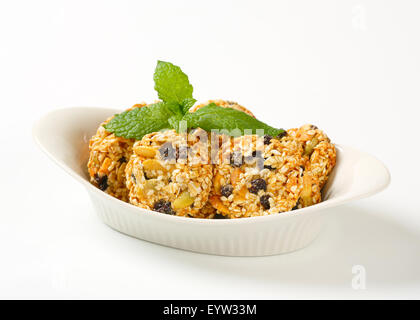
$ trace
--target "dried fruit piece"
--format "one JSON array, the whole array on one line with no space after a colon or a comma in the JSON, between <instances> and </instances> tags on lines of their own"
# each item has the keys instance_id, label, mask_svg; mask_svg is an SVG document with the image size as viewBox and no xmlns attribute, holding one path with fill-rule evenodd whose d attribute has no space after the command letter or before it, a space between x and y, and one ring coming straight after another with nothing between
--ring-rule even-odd
<instances>
[{"instance_id":1,"label":"dried fruit piece","mask_svg":"<svg viewBox=\"0 0 420 320\"><path fill-rule=\"evenodd\" d=\"M237 168L236 168L232 171L231 176L231 182L234 187L240 179L240 176L242 172L241 169Z\"/></svg>"},{"instance_id":2,"label":"dried fruit piece","mask_svg":"<svg viewBox=\"0 0 420 320\"><path fill-rule=\"evenodd\" d=\"M312 205L313 204L312 197L312 178L310 174L309 173L305 173L303 177L303 189L301 193L301 202L304 208Z\"/></svg>"},{"instance_id":3,"label":"dried fruit piece","mask_svg":"<svg viewBox=\"0 0 420 320\"><path fill-rule=\"evenodd\" d=\"M126 157L124 156L122 156L119 160L118 159L119 163L123 164L121 163L126 163L127 161Z\"/></svg>"},{"instance_id":4,"label":"dried fruit piece","mask_svg":"<svg viewBox=\"0 0 420 320\"><path fill-rule=\"evenodd\" d=\"M246 200L246 196L248 192L248 191L245 185L243 186L236 195L235 197L235 201L244 201Z\"/></svg>"},{"instance_id":5,"label":"dried fruit piece","mask_svg":"<svg viewBox=\"0 0 420 320\"><path fill-rule=\"evenodd\" d=\"M214 179L213 185L214 187L214 191L215 189L216 194L220 194L221 190L221 180L223 177L218 173L217 173Z\"/></svg>"},{"instance_id":6,"label":"dried fruit piece","mask_svg":"<svg viewBox=\"0 0 420 320\"><path fill-rule=\"evenodd\" d=\"M138 155L145 158L153 158L156 154L156 152L154 148L145 146L138 146L134 148L134 152Z\"/></svg>"},{"instance_id":7,"label":"dried fruit piece","mask_svg":"<svg viewBox=\"0 0 420 320\"><path fill-rule=\"evenodd\" d=\"M216 196L213 196L209 198L209 200L210 204L220 212L225 214L229 214L230 213L228 208L224 205L223 204L220 199Z\"/></svg>"},{"instance_id":8,"label":"dried fruit piece","mask_svg":"<svg viewBox=\"0 0 420 320\"><path fill-rule=\"evenodd\" d=\"M158 160L154 159L148 159L142 162L144 170L151 170L160 171L158 170L165 172L166 170L160 163Z\"/></svg>"},{"instance_id":9,"label":"dried fruit piece","mask_svg":"<svg viewBox=\"0 0 420 320\"><path fill-rule=\"evenodd\" d=\"M251 164L258 160L262 159L262 153L259 149L258 151L254 150L250 156L245 157L245 163L247 164Z\"/></svg>"},{"instance_id":10,"label":"dried fruit piece","mask_svg":"<svg viewBox=\"0 0 420 320\"><path fill-rule=\"evenodd\" d=\"M249 189L250 192L256 194L258 194L259 190L264 190L265 192L267 188L267 184L265 180L261 178L259 178L251 181L251 186Z\"/></svg>"},{"instance_id":11,"label":"dried fruit piece","mask_svg":"<svg viewBox=\"0 0 420 320\"><path fill-rule=\"evenodd\" d=\"M154 190L156 185L157 185L158 181L159 180L154 179L150 179L150 180L145 181L144 185L144 189L146 192L150 190Z\"/></svg>"},{"instance_id":12,"label":"dried fruit piece","mask_svg":"<svg viewBox=\"0 0 420 320\"><path fill-rule=\"evenodd\" d=\"M187 207L193 204L195 199L196 198L191 197L190 193L187 191L185 191L181 193L173 203L173 208L176 210L182 209Z\"/></svg>"},{"instance_id":13,"label":"dried fruit piece","mask_svg":"<svg viewBox=\"0 0 420 320\"><path fill-rule=\"evenodd\" d=\"M254 150L252 153L252 157L255 158L261 158L262 156L262 151L260 150Z\"/></svg>"},{"instance_id":14,"label":"dried fruit piece","mask_svg":"<svg viewBox=\"0 0 420 320\"><path fill-rule=\"evenodd\" d=\"M262 195L260 198L260 202L262 206L264 209L265 210L271 209L270 208L270 201L269 203L270 196L268 195Z\"/></svg>"},{"instance_id":15,"label":"dried fruit piece","mask_svg":"<svg viewBox=\"0 0 420 320\"><path fill-rule=\"evenodd\" d=\"M221 195L227 198L232 194L233 190L233 186L229 184L225 185L221 188Z\"/></svg>"},{"instance_id":16,"label":"dried fruit piece","mask_svg":"<svg viewBox=\"0 0 420 320\"><path fill-rule=\"evenodd\" d=\"M153 207L154 211L172 215L175 215L175 213L172 208L171 206L171 202L163 199L161 199L155 203Z\"/></svg>"},{"instance_id":17,"label":"dried fruit piece","mask_svg":"<svg viewBox=\"0 0 420 320\"><path fill-rule=\"evenodd\" d=\"M312 154L313 150L319 142L318 138L315 135L310 141L306 143L304 153L305 156L310 156Z\"/></svg>"},{"instance_id":18,"label":"dried fruit piece","mask_svg":"<svg viewBox=\"0 0 420 320\"><path fill-rule=\"evenodd\" d=\"M287 131L285 131L281 132L281 133L277 135L277 139L280 139L286 136L287 136Z\"/></svg>"},{"instance_id":19,"label":"dried fruit piece","mask_svg":"<svg viewBox=\"0 0 420 320\"><path fill-rule=\"evenodd\" d=\"M100 176L97 174L96 173L94 178L98 185L98 188L103 191L105 191L108 187L108 176L106 175Z\"/></svg>"},{"instance_id":20,"label":"dried fruit piece","mask_svg":"<svg viewBox=\"0 0 420 320\"><path fill-rule=\"evenodd\" d=\"M269 145L271 141L272 137L273 136L268 135L264 135L264 145Z\"/></svg>"}]
</instances>

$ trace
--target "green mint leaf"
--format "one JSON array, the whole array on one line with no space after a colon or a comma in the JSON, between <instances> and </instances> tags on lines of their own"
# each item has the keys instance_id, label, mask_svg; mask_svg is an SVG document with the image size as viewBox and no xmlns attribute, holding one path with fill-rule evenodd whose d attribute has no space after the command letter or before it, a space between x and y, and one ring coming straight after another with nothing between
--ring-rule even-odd
<instances>
[{"instance_id":1,"label":"green mint leaf","mask_svg":"<svg viewBox=\"0 0 420 320\"><path fill-rule=\"evenodd\" d=\"M158 93L160 99L166 102L176 102L180 105L182 105L186 99L192 99L193 86L189 83L188 76L184 73L183 73L180 67L176 66L171 63L162 61L158 61L155 71L154 75L155 89Z\"/></svg>"},{"instance_id":2,"label":"green mint leaf","mask_svg":"<svg viewBox=\"0 0 420 320\"><path fill-rule=\"evenodd\" d=\"M284 130L274 128L256 119L241 111L230 108L226 108L220 107L212 103L192 113L188 113L184 115L183 120L187 121L188 128L194 128L199 127L207 131L211 131L212 129L225 130L236 136L250 133L244 131L249 129L254 134L258 134L257 129L263 129L265 134L276 136L284 132ZM237 134L231 132L236 128Z\"/></svg>"},{"instance_id":3,"label":"green mint leaf","mask_svg":"<svg viewBox=\"0 0 420 320\"><path fill-rule=\"evenodd\" d=\"M188 98L184 100L181 105L182 109L182 114L184 114L188 112L191 107L195 104L196 100L192 98Z\"/></svg>"},{"instance_id":4,"label":"green mint leaf","mask_svg":"<svg viewBox=\"0 0 420 320\"><path fill-rule=\"evenodd\" d=\"M179 103L175 102L164 102L169 110L175 114L180 114L182 116L184 114L182 110L182 106Z\"/></svg>"},{"instance_id":5,"label":"green mint leaf","mask_svg":"<svg viewBox=\"0 0 420 320\"><path fill-rule=\"evenodd\" d=\"M170 126L170 128L175 129L178 133L179 131L179 124L183 117L182 114L176 114L172 116L168 119L168 122Z\"/></svg>"},{"instance_id":6,"label":"green mint leaf","mask_svg":"<svg viewBox=\"0 0 420 320\"><path fill-rule=\"evenodd\" d=\"M159 102L151 105L126 111L118 114L106 124L104 126L106 130L120 137L139 140L146 134L159 131L163 129L171 127L168 121L168 119L174 115L168 108L166 104L162 102Z\"/></svg>"}]
</instances>

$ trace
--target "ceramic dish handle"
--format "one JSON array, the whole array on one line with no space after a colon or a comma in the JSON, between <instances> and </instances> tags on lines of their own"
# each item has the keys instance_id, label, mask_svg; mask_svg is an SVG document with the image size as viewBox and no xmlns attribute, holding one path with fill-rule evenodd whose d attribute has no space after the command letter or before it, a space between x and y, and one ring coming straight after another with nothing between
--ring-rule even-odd
<instances>
[{"instance_id":1,"label":"ceramic dish handle","mask_svg":"<svg viewBox=\"0 0 420 320\"><path fill-rule=\"evenodd\" d=\"M333 171L325 188L324 193L324 200L334 198L336 201L343 198L347 201L370 196L383 190L390 184L390 173L384 164L374 157L370 155L347 146L343 146L337 145L336 147L340 150L336 166Z\"/></svg>"},{"instance_id":2,"label":"ceramic dish handle","mask_svg":"<svg viewBox=\"0 0 420 320\"><path fill-rule=\"evenodd\" d=\"M113 109L79 107L75 108L57 109L45 115L33 125L33 136L35 141L44 152L54 161L69 173L77 179L84 179L86 176L86 165L88 158L88 148L89 140L96 130L99 125L102 121L115 113Z\"/></svg>"}]
</instances>

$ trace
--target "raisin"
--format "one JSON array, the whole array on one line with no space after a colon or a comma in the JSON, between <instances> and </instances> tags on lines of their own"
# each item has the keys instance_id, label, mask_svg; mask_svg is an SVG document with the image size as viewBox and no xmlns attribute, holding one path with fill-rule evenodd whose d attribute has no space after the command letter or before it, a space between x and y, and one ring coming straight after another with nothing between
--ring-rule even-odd
<instances>
[{"instance_id":1,"label":"raisin","mask_svg":"<svg viewBox=\"0 0 420 320\"><path fill-rule=\"evenodd\" d=\"M216 213L213 218L214 219L226 219L228 218L223 215L218 213Z\"/></svg>"},{"instance_id":2,"label":"raisin","mask_svg":"<svg viewBox=\"0 0 420 320\"><path fill-rule=\"evenodd\" d=\"M280 139L286 136L287 136L287 131L284 130L284 131L277 135L277 138Z\"/></svg>"},{"instance_id":3,"label":"raisin","mask_svg":"<svg viewBox=\"0 0 420 320\"><path fill-rule=\"evenodd\" d=\"M153 207L154 210L158 212L164 213L166 214L175 215L175 213L171 206L171 202L163 199L156 201Z\"/></svg>"},{"instance_id":4,"label":"raisin","mask_svg":"<svg viewBox=\"0 0 420 320\"><path fill-rule=\"evenodd\" d=\"M127 161L127 160L125 156L123 156L118 160L120 164L128 162Z\"/></svg>"},{"instance_id":5,"label":"raisin","mask_svg":"<svg viewBox=\"0 0 420 320\"><path fill-rule=\"evenodd\" d=\"M175 158L176 151L175 149L170 142L168 142L164 144L159 148L159 151L163 160L174 160Z\"/></svg>"},{"instance_id":6,"label":"raisin","mask_svg":"<svg viewBox=\"0 0 420 320\"><path fill-rule=\"evenodd\" d=\"M254 150L252 153L252 157L256 158L255 157L261 158L262 156L262 152L259 150Z\"/></svg>"},{"instance_id":7,"label":"raisin","mask_svg":"<svg viewBox=\"0 0 420 320\"><path fill-rule=\"evenodd\" d=\"M272 137L273 136L268 135L264 135L264 145L269 145L271 141Z\"/></svg>"},{"instance_id":8,"label":"raisin","mask_svg":"<svg viewBox=\"0 0 420 320\"><path fill-rule=\"evenodd\" d=\"M229 184L222 186L221 189L221 195L227 198L232 194L233 190L233 186Z\"/></svg>"},{"instance_id":9,"label":"raisin","mask_svg":"<svg viewBox=\"0 0 420 320\"><path fill-rule=\"evenodd\" d=\"M277 168L275 168L270 165L264 165L264 168L267 169L271 170L275 170Z\"/></svg>"},{"instance_id":10,"label":"raisin","mask_svg":"<svg viewBox=\"0 0 420 320\"><path fill-rule=\"evenodd\" d=\"M230 164L235 167L239 167L242 166L244 159L244 158L241 152L237 151L236 151L232 153L231 152L230 159Z\"/></svg>"},{"instance_id":11,"label":"raisin","mask_svg":"<svg viewBox=\"0 0 420 320\"><path fill-rule=\"evenodd\" d=\"M259 190L263 190L266 191L267 187L266 181L264 179L260 178L259 178L251 181L251 186L249 189L249 190L251 193L258 194Z\"/></svg>"},{"instance_id":12,"label":"raisin","mask_svg":"<svg viewBox=\"0 0 420 320\"><path fill-rule=\"evenodd\" d=\"M264 209L265 210L271 209L270 208L270 201L269 203L270 196L268 195L264 195L260 197L260 202L262 206Z\"/></svg>"},{"instance_id":13,"label":"raisin","mask_svg":"<svg viewBox=\"0 0 420 320\"><path fill-rule=\"evenodd\" d=\"M99 177L96 173L95 178L95 179L98 185L98 188L103 191L105 191L108 187L108 177L109 176L105 175L101 177Z\"/></svg>"}]
</instances>

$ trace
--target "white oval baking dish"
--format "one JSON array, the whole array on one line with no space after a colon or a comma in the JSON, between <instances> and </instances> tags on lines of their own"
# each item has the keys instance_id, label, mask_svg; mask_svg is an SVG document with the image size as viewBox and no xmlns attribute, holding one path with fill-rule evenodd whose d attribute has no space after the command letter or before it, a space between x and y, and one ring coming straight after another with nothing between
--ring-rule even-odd
<instances>
[{"instance_id":1,"label":"white oval baking dish","mask_svg":"<svg viewBox=\"0 0 420 320\"><path fill-rule=\"evenodd\" d=\"M207 220L173 216L139 208L114 198L101 191L89 183L86 165L88 157L88 141L103 120L120 111L115 109L80 107L55 110L46 115L36 123L33 129L33 136L40 148L53 160L86 188L98 215L110 227L133 237L168 246L203 253L234 256L258 256L279 254L296 250L307 246L317 235L321 228L325 209L338 206L349 201L372 195L386 188L390 181L390 176L386 167L372 156L349 147L337 145L337 164L323 192L323 202L310 207L276 215L237 219Z\"/></svg>"}]
</instances>

